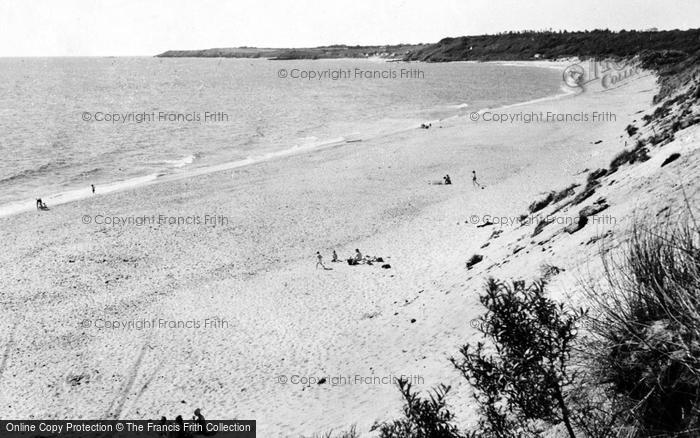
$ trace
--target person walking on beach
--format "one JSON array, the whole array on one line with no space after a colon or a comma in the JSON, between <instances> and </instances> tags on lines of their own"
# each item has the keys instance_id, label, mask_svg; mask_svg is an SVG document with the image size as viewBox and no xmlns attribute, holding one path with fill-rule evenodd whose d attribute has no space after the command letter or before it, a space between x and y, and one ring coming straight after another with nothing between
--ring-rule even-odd
<instances>
[{"instance_id":1,"label":"person walking on beach","mask_svg":"<svg viewBox=\"0 0 700 438\"><path fill-rule=\"evenodd\" d=\"M337 254L335 250L333 250L332 255L332 262L339 262Z\"/></svg>"},{"instance_id":2,"label":"person walking on beach","mask_svg":"<svg viewBox=\"0 0 700 438\"><path fill-rule=\"evenodd\" d=\"M316 254L317 258L317 262L315 267L316 269L320 266L319 265L325 269L326 269L325 265L323 263L322 256L318 250Z\"/></svg>"},{"instance_id":3,"label":"person walking on beach","mask_svg":"<svg viewBox=\"0 0 700 438\"><path fill-rule=\"evenodd\" d=\"M473 169L472 174L472 181L474 186L484 189L484 186L480 185L478 181L477 180L476 172Z\"/></svg>"},{"instance_id":4,"label":"person walking on beach","mask_svg":"<svg viewBox=\"0 0 700 438\"><path fill-rule=\"evenodd\" d=\"M93 196L95 193L95 185L93 184L91 184L91 188Z\"/></svg>"}]
</instances>

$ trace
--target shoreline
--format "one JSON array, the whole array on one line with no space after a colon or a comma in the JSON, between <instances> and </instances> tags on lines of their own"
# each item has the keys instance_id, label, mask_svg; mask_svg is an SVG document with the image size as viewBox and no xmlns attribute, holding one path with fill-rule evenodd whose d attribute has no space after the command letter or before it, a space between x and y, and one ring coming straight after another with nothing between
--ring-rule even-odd
<instances>
[{"instance_id":1,"label":"shoreline","mask_svg":"<svg viewBox=\"0 0 700 438\"><path fill-rule=\"evenodd\" d=\"M295 146L261 155L253 155L246 158L219 164L213 164L203 167L187 169L188 165L178 167L183 169L181 173L170 173L158 172L127 179L98 184L98 196L136 189L156 184L199 176L210 173L225 171L300 154L305 154L359 142L377 140L387 137L403 135L421 127L418 125L399 129L365 138L354 138L352 134L338 138L325 140L308 146ZM41 198L50 208L93 197L89 187L81 188L75 188L41 196ZM565 92L524 101L493 107L487 107L475 110L480 114L486 111L500 110L537 103L541 101L555 100L577 92L562 85L561 89ZM24 200L12 202L0 205L0 219L36 210L33 197ZM542 65L543 61L522 61L518 63L508 63L500 61L488 61L488 63L512 67L530 67L564 69L568 61L553 60L548 62L555 65ZM424 123L449 123L468 115L459 112L455 114L439 119L425 121ZM338 58L344 60L356 60L359 58ZM475 61L459 61L471 63Z\"/></svg>"}]
</instances>

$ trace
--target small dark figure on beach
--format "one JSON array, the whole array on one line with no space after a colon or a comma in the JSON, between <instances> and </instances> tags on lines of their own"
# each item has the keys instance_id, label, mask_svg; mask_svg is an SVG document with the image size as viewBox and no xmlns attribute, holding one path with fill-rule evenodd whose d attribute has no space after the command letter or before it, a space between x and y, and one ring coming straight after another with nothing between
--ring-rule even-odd
<instances>
[{"instance_id":1,"label":"small dark figure on beach","mask_svg":"<svg viewBox=\"0 0 700 438\"><path fill-rule=\"evenodd\" d=\"M325 269L327 269L323 263L323 259L321 254L317 251L316 255L317 257L316 269L317 269L319 265Z\"/></svg>"},{"instance_id":2,"label":"small dark figure on beach","mask_svg":"<svg viewBox=\"0 0 700 438\"><path fill-rule=\"evenodd\" d=\"M202 432L198 433L206 436L210 436L215 434L217 432L207 431L207 425L206 421L199 408L197 408L196 410L195 408L193 420L195 420L197 424L201 427Z\"/></svg>"},{"instance_id":3,"label":"small dark figure on beach","mask_svg":"<svg viewBox=\"0 0 700 438\"><path fill-rule=\"evenodd\" d=\"M191 432L185 430L183 417L180 415L178 415L175 420L175 422L179 427L177 432L174 432L174 437L181 438L188 438L192 437L192 433L189 433Z\"/></svg>"},{"instance_id":4,"label":"small dark figure on beach","mask_svg":"<svg viewBox=\"0 0 700 438\"><path fill-rule=\"evenodd\" d=\"M477 177L475 172L473 169L472 174L472 179L473 185L482 189L486 188L477 181Z\"/></svg>"},{"instance_id":5,"label":"small dark figure on beach","mask_svg":"<svg viewBox=\"0 0 700 438\"><path fill-rule=\"evenodd\" d=\"M355 249L356 253L354 259L357 263L361 262L363 259L363 257L359 249Z\"/></svg>"},{"instance_id":6,"label":"small dark figure on beach","mask_svg":"<svg viewBox=\"0 0 700 438\"><path fill-rule=\"evenodd\" d=\"M445 186L446 185L451 185L451 179L449 175L450 174L446 174L443 179L444 179Z\"/></svg>"},{"instance_id":7,"label":"small dark figure on beach","mask_svg":"<svg viewBox=\"0 0 700 438\"><path fill-rule=\"evenodd\" d=\"M332 262L339 262L337 254L335 250L333 250L332 255Z\"/></svg>"},{"instance_id":8,"label":"small dark figure on beach","mask_svg":"<svg viewBox=\"0 0 700 438\"><path fill-rule=\"evenodd\" d=\"M42 198L37 198L36 201L36 206L37 210L40 210L42 207L43 203L41 199Z\"/></svg>"},{"instance_id":9,"label":"small dark figure on beach","mask_svg":"<svg viewBox=\"0 0 700 438\"><path fill-rule=\"evenodd\" d=\"M91 184L91 188L93 196L95 193L95 185L93 184Z\"/></svg>"}]
</instances>

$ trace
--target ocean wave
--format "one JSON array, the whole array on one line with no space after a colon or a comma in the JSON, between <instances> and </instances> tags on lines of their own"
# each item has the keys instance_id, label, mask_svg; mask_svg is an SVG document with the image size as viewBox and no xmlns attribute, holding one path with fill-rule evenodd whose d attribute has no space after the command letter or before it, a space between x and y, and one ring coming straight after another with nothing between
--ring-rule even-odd
<instances>
[{"instance_id":1,"label":"ocean wave","mask_svg":"<svg viewBox=\"0 0 700 438\"><path fill-rule=\"evenodd\" d=\"M56 170L61 169L67 167L67 163L62 160L54 162L46 163L32 169L26 169L19 172L13 175L0 179L0 184L4 184L16 182L20 180L31 178L47 174Z\"/></svg>"},{"instance_id":2,"label":"ocean wave","mask_svg":"<svg viewBox=\"0 0 700 438\"><path fill-rule=\"evenodd\" d=\"M174 168L180 168L188 165L193 163L198 156L198 154L192 154L188 155L183 157L183 158L176 160L165 160L165 163Z\"/></svg>"},{"instance_id":3,"label":"ocean wave","mask_svg":"<svg viewBox=\"0 0 700 438\"><path fill-rule=\"evenodd\" d=\"M466 103L462 103L458 104L446 105L445 108L450 109L465 109L469 107L470 105Z\"/></svg>"}]
</instances>

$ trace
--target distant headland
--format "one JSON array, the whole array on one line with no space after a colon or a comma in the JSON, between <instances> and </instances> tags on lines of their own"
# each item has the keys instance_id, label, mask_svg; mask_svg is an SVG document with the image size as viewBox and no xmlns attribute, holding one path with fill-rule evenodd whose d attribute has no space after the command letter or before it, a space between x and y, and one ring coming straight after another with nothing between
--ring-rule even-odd
<instances>
[{"instance_id":1,"label":"distant headland","mask_svg":"<svg viewBox=\"0 0 700 438\"><path fill-rule=\"evenodd\" d=\"M251 47L217 48L198 50L170 50L155 56L160 57L185 57L230 58L264 58L276 60L305 59L363 58L378 58L402 60L411 53L427 48L430 44L419 44L415 45L401 44L399 45L369 46L358 46L336 45L311 48L257 48Z\"/></svg>"},{"instance_id":2,"label":"distant headland","mask_svg":"<svg viewBox=\"0 0 700 438\"><path fill-rule=\"evenodd\" d=\"M575 32L559 31L532 31L510 32L491 35L469 36L445 38L434 44L409 44L370 46L335 45L309 48L261 48L247 47L194 50L170 50L155 56L162 57L264 58L274 60L354 58L382 58L390 60L442 62L472 60L477 61L505 60L557 59L570 57L621 58L633 57L644 51L676 50L681 47L689 55L695 54L700 48L700 29L659 31L651 29L642 31L635 30L614 32L609 30L579 31Z\"/></svg>"}]
</instances>

